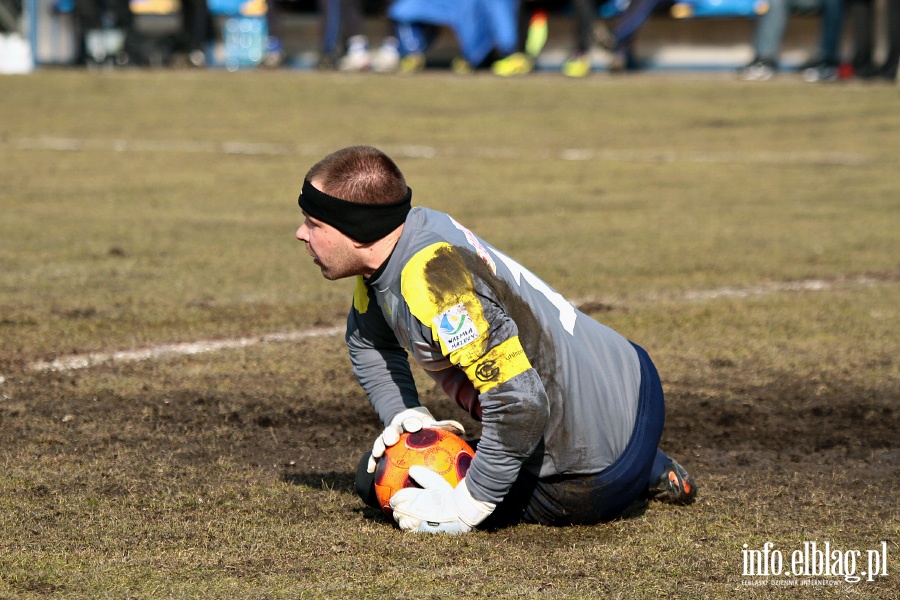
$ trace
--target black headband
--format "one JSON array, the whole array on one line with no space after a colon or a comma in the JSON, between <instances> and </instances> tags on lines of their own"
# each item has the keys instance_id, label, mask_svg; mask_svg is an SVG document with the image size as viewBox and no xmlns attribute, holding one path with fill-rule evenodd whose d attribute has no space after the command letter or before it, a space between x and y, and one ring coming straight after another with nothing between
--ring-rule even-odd
<instances>
[{"instance_id":1,"label":"black headband","mask_svg":"<svg viewBox=\"0 0 900 600\"><path fill-rule=\"evenodd\" d=\"M382 238L404 223L407 215L411 208L411 189L407 188L406 195L399 201L388 204L364 204L343 200L329 195L313 187L309 181L305 180L298 201L301 208L307 215L330 225L354 240L363 243L370 243Z\"/></svg>"}]
</instances>

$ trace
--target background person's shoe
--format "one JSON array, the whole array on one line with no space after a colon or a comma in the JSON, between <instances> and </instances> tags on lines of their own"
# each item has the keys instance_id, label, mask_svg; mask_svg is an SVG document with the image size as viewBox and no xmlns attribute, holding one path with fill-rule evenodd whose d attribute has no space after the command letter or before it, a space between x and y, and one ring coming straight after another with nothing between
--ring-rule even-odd
<instances>
[{"instance_id":1,"label":"background person's shoe","mask_svg":"<svg viewBox=\"0 0 900 600\"><path fill-rule=\"evenodd\" d=\"M372 70L378 73L392 73L397 71L400 67L400 57L396 38L389 37L384 39L381 45L375 53L372 59Z\"/></svg>"},{"instance_id":2,"label":"background person's shoe","mask_svg":"<svg viewBox=\"0 0 900 600\"><path fill-rule=\"evenodd\" d=\"M471 64L463 57L454 57L451 62L451 68L452 72L458 75L471 75L475 70Z\"/></svg>"},{"instance_id":3,"label":"background person's shoe","mask_svg":"<svg viewBox=\"0 0 900 600\"><path fill-rule=\"evenodd\" d=\"M816 64L808 65L801 69L801 76L804 81L809 82L817 82L836 81L839 77L838 66L829 64L823 61Z\"/></svg>"},{"instance_id":4,"label":"background person's shoe","mask_svg":"<svg viewBox=\"0 0 900 600\"><path fill-rule=\"evenodd\" d=\"M266 42L266 48L262 63L263 67L276 68L281 66L285 63L287 56L282 43L277 37L269 36Z\"/></svg>"},{"instance_id":5,"label":"background person's shoe","mask_svg":"<svg viewBox=\"0 0 900 600\"><path fill-rule=\"evenodd\" d=\"M344 72L358 72L367 71L371 65L371 59L368 51L354 51L346 53L339 61L338 66L339 71Z\"/></svg>"},{"instance_id":6,"label":"background person's shoe","mask_svg":"<svg viewBox=\"0 0 900 600\"><path fill-rule=\"evenodd\" d=\"M414 74L420 72L424 69L426 60L424 55L420 53L413 53L405 56L400 59L399 73L404 74Z\"/></svg>"},{"instance_id":7,"label":"background person's shoe","mask_svg":"<svg viewBox=\"0 0 900 600\"><path fill-rule=\"evenodd\" d=\"M746 81L766 81L772 78L776 72L776 65L770 61L757 59L739 71L741 78Z\"/></svg>"},{"instance_id":8,"label":"background person's shoe","mask_svg":"<svg viewBox=\"0 0 900 600\"><path fill-rule=\"evenodd\" d=\"M515 53L496 61L492 64L491 69L494 74L505 77L525 75L531 72L533 68L533 61L524 53Z\"/></svg>"},{"instance_id":9,"label":"background person's shoe","mask_svg":"<svg viewBox=\"0 0 900 600\"><path fill-rule=\"evenodd\" d=\"M563 63L562 72L565 76L577 78L585 77L590 74L592 66L590 53L581 53L572 56Z\"/></svg>"}]
</instances>

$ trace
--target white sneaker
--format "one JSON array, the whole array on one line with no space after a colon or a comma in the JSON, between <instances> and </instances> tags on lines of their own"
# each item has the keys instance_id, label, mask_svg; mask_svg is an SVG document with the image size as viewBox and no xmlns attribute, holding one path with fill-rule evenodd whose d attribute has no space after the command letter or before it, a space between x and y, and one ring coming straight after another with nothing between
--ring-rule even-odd
<instances>
[{"instance_id":1,"label":"white sneaker","mask_svg":"<svg viewBox=\"0 0 900 600\"><path fill-rule=\"evenodd\" d=\"M368 70L371 65L371 58L368 51L348 51L339 61L338 67L341 72L359 72Z\"/></svg>"},{"instance_id":2,"label":"white sneaker","mask_svg":"<svg viewBox=\"0 0 900 600\"><path fill-rule=\"evenodd\" d=\"M397 39L389 37L385 39L375 54L371 66L374 71L380 73L391 73L395 72L399 69L400 57Z\"/></svg>"},{"instance_id":3,"label":"white sneaker","mask_svg":"<svg viewBox=\"0 0 900 600\"><path fill-rule=\"evenodd\" d=\"M739 73L741 78L746 81L766 81L770 79L775 75L776 69L775 65L770 62L762 60L754 60L752 63L741 69Z\"/></svg>"},{"instance_id":4,"label":"white sneaker","mask_svg":"<svg viewBox=\"0 0 900 600\"><path fill-rule=\"evenodd\" d=\"M359 72L368 70L371 66L371 57L368 48L367 40L365 36L353 36L348 41L348 49L346 53L338 62L338 70L345 72Z\"/></svg>"}]
</instances>

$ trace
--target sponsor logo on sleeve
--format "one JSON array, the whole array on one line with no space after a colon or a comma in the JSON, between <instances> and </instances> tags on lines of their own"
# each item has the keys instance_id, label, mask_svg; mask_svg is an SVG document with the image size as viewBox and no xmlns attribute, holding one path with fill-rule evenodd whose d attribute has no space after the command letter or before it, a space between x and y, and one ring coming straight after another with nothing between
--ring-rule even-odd
<instances>
[{"instance_id":1,"label":"sponsor logo on sleeve","mask_svg":"<svg viewBox=\"0 0 900 600\"><path fill-rule=\"evenodd\" d=\"M500 369L494 360L486 360L478 365L475 373L478 380L486 382L496 380L500 374Z\"/></svg>"},{"instance_id":2,"label":"sponsor logo on sleeve","mask_svg":"<svg viewBox=\"0 0 900 600\"><path fill-rule=\"evenodd\" d=\"M464 304L461 303L446 310L437 316L434 321L440 339L450 352L460 349L478 338L479 332L467 311Z\"/></svg>"}]
</instances>

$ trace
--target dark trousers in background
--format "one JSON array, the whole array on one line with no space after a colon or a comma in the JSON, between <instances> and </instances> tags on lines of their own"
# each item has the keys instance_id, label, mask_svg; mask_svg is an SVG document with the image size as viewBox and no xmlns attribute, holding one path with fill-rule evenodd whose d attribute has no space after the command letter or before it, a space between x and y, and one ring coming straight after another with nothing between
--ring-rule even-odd
<instances>
[{"instance_id":1,"label":"dark trousers in background","mask_svg":"<svg viewBox=\"0 0 900 600\"><path fill-rule=\"evenodd\" d=\"M850 19L853 38L853 49L852 63L856 72L863 76L883 76L892 80L896 77L900 55L900 0L886 0L885 20L887 43L887 53L884 63L879 66L873 63L873 54L876 37L876 13L874 0L847 0L847 13Z\"/></svg>"}]
</instances>

